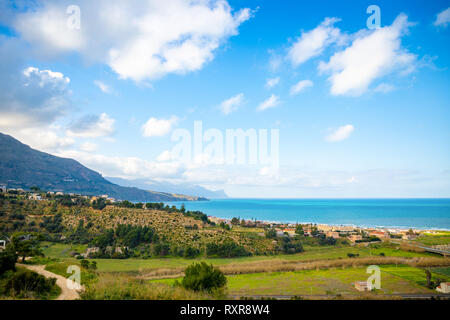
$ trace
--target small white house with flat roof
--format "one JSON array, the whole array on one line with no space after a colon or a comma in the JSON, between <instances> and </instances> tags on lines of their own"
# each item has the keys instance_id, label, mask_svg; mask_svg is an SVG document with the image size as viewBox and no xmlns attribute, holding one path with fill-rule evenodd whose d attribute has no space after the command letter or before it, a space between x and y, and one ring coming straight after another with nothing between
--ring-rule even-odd
<instances>
[{"instance_id":1,"label":"small white house with flat roof","mask_svg":"<svg viewBox=\"0 0 450 320\"><path fill-rule=\"evenodd\" d=\"M371 284L366 281L358 281L354 283L355 289L359 291L371 291Z\"/></svg>"},{"instance_id":2,"label":"small white house with flat roof","mask_svg":"<svg viewBox=\"0 0 450 320\"><path fill-rule=\"evenodd\" d=\"M4 240L0 240L0 251L2 251L6 249L6 241Z\"/></svg>"},{"instance_id":3,"label":"small white house with flat roof","mask_svg":"<svg viewBox=\"0 0 450 320\"><path fill-rule=\"evenodd\" d=\"M444 293L450 293L450 282L441 282L439 286L435 289L439 292Z\"/></svg>"}]
</instances>

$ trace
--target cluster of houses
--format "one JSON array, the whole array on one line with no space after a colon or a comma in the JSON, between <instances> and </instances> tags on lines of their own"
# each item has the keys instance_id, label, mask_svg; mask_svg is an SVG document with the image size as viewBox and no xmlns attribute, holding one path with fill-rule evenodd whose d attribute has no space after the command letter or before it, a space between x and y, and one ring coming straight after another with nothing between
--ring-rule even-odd
<instances>
[{"instance_id":1,"label":"cluster of houses","mask_svg":"<svg viewBox=\"0 0 450 320\"><path fill-rule=\"evenodd\" d=\"M316 235L324 234L328 237L337 239L342 238L346 238L353 244L363 241L364 239L376 237L382 241L385 241L394 238L409 240L413 240L419 235L418 232L412 232L412 230L388 229L367 229L350 226L338 226L324 225L302 224L304 237L313 237L313 230L317 230ZM270 228L274 228L278 237L288 236L293 237L296 235L296 230L297 224L290 223L286 224L274 223L252 220L240 220L239 225L245 227ZM229 219L223 219L210 216L209 219L217 224L224 223L233 229L233 225ZM259 234L263 236L264 232Z\"/></svg>"},{"instance_id":2,"label":"cluster of houses","mask_svg":"<svg viewBox=\"0 0 450 320\"><path fill-rule=\"evenodd\" d=\"M35 192L27 191L21 188L8 188L4 185L0 185L0 192L7 193L23 194L30 200L42 201L55 196L62 196L67 195L73 197L72 201L76 202L76 198L81 198L85 199L90 200L91 203L97 199L102 198L112 203L118 202L116 199L107 195L92 196L82 195L74 193L64 193L60 191Z\"/></svg>"},{"instance_id":3,"label":"cluster of houses","mask_svg":"<svg viewBox=\"0 0 450 320\"><path fill-rule=\"evenodd\" d=\"M128 249L129 251L129 247L117 246L118 247L108 246L106 248L106 253L112 254L116 253L117 254L125 254ZM98 247L90 247L86 249L86 252L79 254L80 256L84 258L88 258L91 257L100 252L100 248Z\"/></svg>"},{"instance_id":4,"label":"cluster of houses","mask_svg":"<svg viewBox=\"0 0 450 320\"><path fill-rule=\"evenodd\" d=\"M113 203L117 202L117 200L116 199L105 194L106 195L95 196L91 196L90 198L91 204L94 201L99 199L100 198L106 199L105 200L110 202Z\"/></svg>"}]
</instances>

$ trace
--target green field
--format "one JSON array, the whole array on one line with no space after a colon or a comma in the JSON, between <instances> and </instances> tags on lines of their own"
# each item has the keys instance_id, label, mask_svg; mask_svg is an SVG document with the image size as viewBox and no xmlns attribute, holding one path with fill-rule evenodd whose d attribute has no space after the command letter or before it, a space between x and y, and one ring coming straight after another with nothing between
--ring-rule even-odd
<instances>
[{"instance_id":1,"label":"green field","mask_svg":"<svg viewBox=\"0 0 450 320\"><path fill-rule=\"evenodd\" d=\"M397 249L393 246L387 245L379 245L378 248L352 247L305 247L305 251L299 254L287 255L256 256L232 258L205 258L189 259L177 257L138 259L131 258L127 259L94 259L97 263L98 271L107 272L139 272L163 268L180 268L185 267L195 262L204 261L219 266L233 263L234 264L277 259L281 260L298 261L320 260L346 258L348 253L357 254L361 257L374 256L378 256L383 253L387 256L414 257L427 257L436 255L429 253L416 253L404 251ZM69 262L77 261L69 255L71 251L83 252L86 247L82 245L72 246L67 244L53 243L43 243L48 248L44 248L44 253L46 257L59 258Z\"/></svg>"},{"instance_id":2,"label":"green field","mask_svg":"<svg viewBox=\"0 0 450 320\"><path fill-rule=\"evenodd\" d=\"M366 268L345 268L347 269L335 268L337 269L313 270L309 270L290 272L256 273L231 276L227 276L228 282L227 287L230 295L244 296L261 295L272 295L276 296L293 295L354 295L361 294L354 287L354 281L365 281L370 276L366 272ZM419 294L434 293L434 291L425 287L426 283L426 279L425 272L421 269L400 265L398 266L381 266L381 289L372 293L375 294ZM175 280L181 280L181 278L176 279L165 279L151 281L155 283L173 284ZM433 274L433 279L436 275L437 274ZM450 277L446 277L448 281Z\"/></svg>"},{"instance_id":3,"label":"green field","mask_svg":"<svg viewBox=\"0 0 450 320\"><path fill-rule=\"evenodd\" d=\"M360 257L365 257L373 255L377 256L383 253L387 256L412 257L427 257L436 255L428 253L415 253L389 248L381 248L375 249L347 247L338 248L332 247L310 247L305 249L305 252L297 254L289 255L257 256L234 258L190 259L174 257L170 258L134 259L119 260L109 259L95 259L99 271L112 272L132 272L156 269L161 268L174 268L185 267L195 262L204 261L219 266L233 263L236 264L256 261L260 261L277 259L281 260L300 261L318 260L346 258L348 253L359 254Z\"/></svg>"},{"instance_id":4,"label":"green field","mask_svg":"<svg viewBox=\"0 0 450 320\"><path fill-rule=\"evenodd\" d=\"M450 232L445 231L441 231L441 232L434 234L429 233L425 233L419 236L415 241L416 241L425 245L431 246L436 245L446 244L450 244Z\"/></svg>"},{"instance_id":5,"label":"green field","mask_svg":"<svg viewBox=\"0 0 450 320\"><path fill-rule=\"evenodd\" d=\"M442 275L450 277L450 267L439 267L437 268L432 268L431 270L438 275Z\"/></svg>"},{"instance_id":6,"label":"green field","mask_svg":"<svg viewBox=\"0 0 450 320\"><path fill-rule=\"evenodd\" d=\"M336 268L278 272L260 272L231 275L227 275L228 282L227 286L228 294L232 296L257 296L261 295L276 296L300 296L333 297L339 295L356 297L361 295L354 287L354 281L364 281L369 277L365 267L348 267L344 268ZM203 261L218 266L232 264L236 265L261 261L300 261L304 262L348 258L347 253L358 254L360 258L372 256L414 257L441 257L430 253L424 253L410 252L397 249L397 245L384 243L369 247L306 247L304 252L291 255L255 256L227 259L222 258L208 259L189 259L177 257L138 259L93 259L97 264L98 271L104 275L112 275L116 273L127 273L132 277L152 270L177 269L174 275L181 274L184 268L195 262ZM436 292L426 287L426 276L423 269L400 265L383 265L381 269L381 289L370 293L366 293L362 295L377 296L385 294L424 294ZM59 244L45 243L45 253L47 261L47 270L64 275L68 265L75 264L80 265L80 261L71 257L70 252L75 251L82 252L86 246L73 246L66 244ZM449 267L440 268L431 268L433 281L441 280L450 281ZM149 284L171 285L182 278L149 280ZM82 272L82 283L87 284L95 280L95 275L87 272ZM119 279L126 274L118 275Z\"/></svg>"},{"instance_id":7,"label":"green field","mask_svg":"<svg viewBox=\"0 0 450 320\"><path fill-rule=\"evenodd\" d=\"M42 242L41 247L42 245L43 252L46 257L57 258L69 258L71 257L70 253L72 252L76 252L81 253L85 251L86 251L87 245L73 245L60 243L48 242Z\"/></svg>"}]
</instances>

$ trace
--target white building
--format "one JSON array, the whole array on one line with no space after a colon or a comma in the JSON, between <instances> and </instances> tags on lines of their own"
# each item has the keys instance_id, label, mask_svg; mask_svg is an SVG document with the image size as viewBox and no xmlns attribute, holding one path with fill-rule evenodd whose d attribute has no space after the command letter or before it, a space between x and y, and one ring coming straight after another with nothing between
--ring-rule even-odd
<instances>
[{"instance_id":1,"label":"white building","mask_svg":"<svg viewBox=\"0 0 450 320\"><path fill-rule=\"evenodd\" d=\"M438 292L445 293L450 293L450 282L442 282L436 289Z\"/></svg>"},{"instance_id":2,"label":"white building","mask_svg":"<svg viewBox=\"0 0 450 320\"><path fill-rule=\"evenodd\" d=\"M356 281L354 285L356 290L363 292L364 291L371 291L371 285L367 282L369 281Z\"/></svg>"},{"instance_id":3,"label":"white building","mask_svg":"<svg viewBox=\"0 0 450 320\"><path fill-rule=\"evenodd\" d=\"M0 240L0 251L2 251L6 249L6 241L4 240Z\"/></svg>"},{"instance_id":4,"label":"white building","mask_svg":"<svg viewBox=\"0 0 450 320\"><path fill-rule=\"evenodd\" d=\"M42 200L42 199L41 195L35 193L31 193L33 194L29 195L29 199L32 200Z\"/></svg>"}]
</instances>

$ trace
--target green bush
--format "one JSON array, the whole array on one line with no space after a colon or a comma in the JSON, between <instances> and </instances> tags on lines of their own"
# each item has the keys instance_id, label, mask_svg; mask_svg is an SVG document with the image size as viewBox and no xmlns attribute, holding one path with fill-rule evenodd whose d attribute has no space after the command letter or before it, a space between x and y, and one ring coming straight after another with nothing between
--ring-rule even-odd
<instances>
[{"instance_id":1,"label":"green bush","mask_svg":"<svg viewBox=\"0 0 450 320\"><path fill-rule=\"evenodd\" d=\"M290 254L298 253L303 251L303 247L300 241L296 240L292 240L288 237L283 237L278 241L279 243L279 250L283 252L283 253Z\"/></svg>"},{"instance_id":2,"label":"green bush","mask_svg":"<svg viewBox=\"0 0 450 320\"><path fill-rule=\"evenodd\" d=\"M267 228L265 231L265 237L271 239L275 239L277 237L277 233L275 229L273 228Z\"/></svg>"},{"instance_id":3,"label":"green bush","mask_svg":"<svg viewBox=\"0 0 450 320\"><path fill-rule=\"evenodd\" d=\"M26 297L37 295L41 296L49 294L53 290L56 283L56 278L51 278L47 279L43 276L29 270L23 269L19 269L18 271L5 273L5 279L2 280L3 294L10 295L8 296Z\"/></svg>"},{"instance_id":4,"label":"green bush","mask_svg":"<svg viewBox=\"0 0 450 320\"><path fill-rule=\"evenodd\" d=\"M215 243L211 243L207 244L206 252L208 256L214 256L226 258L242 256L248 256L252 254L243 247L238 245L235 242L231 241L225 241L227 242L217 244Z\"/></svg>"},{"instance_id":5,"label":"green bush","mask_svg":"<svg viewBox=\"0 0 450 320\"><path fill-rule=\"evenodd\" d=\"M204 261L200 263L195 263L186 268L184 277L182 280L181 284L183 288L192 290L197 291L204 291L211 292L217 289L223 288L226 284L227 280L224 274L219 270L215 268L211 265L206 264Z\"/></svg>"},{"instance_id":6,"label":"green bush","mask_svg":"<svg viewBox=\"0 0 450 320\"><path fill-rule=\"evenodd\" d=\"M15 253L8 251L3 251L5 252L0 252L0 276L4 273L9 270L14 270L15 272L15 263L17 259L17 255Z\"/></svg>"},{"instance_id":7,"label":"green bush","mask_svg":"<svg viewBox=\"0 0 450 320\"><path fill-rule=\"evenodd\" d=\"M88 270L96 270L97 268L97 263L98 262L94 261L89 262L88 260L84 259L83 258L80 262L81 267Z\"/></svg>"},{"instance_id":8,"label":"green bush","mask_svg":"<svg viewBox=\"0 0 450 320\"><path fill-rule=\"evenodd\" d=\"M184 252L184 257L189 258L194 258L200 254L200 250L196 248L191 247L187 247L185 251Z\"/></svg>"}]
</instances>

